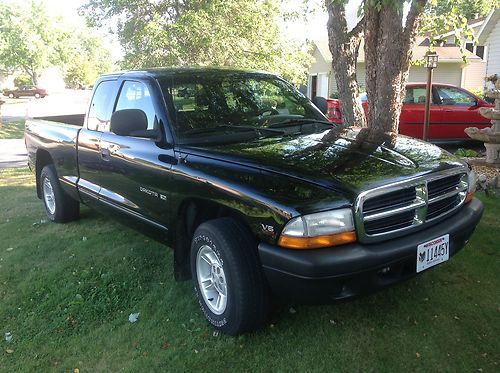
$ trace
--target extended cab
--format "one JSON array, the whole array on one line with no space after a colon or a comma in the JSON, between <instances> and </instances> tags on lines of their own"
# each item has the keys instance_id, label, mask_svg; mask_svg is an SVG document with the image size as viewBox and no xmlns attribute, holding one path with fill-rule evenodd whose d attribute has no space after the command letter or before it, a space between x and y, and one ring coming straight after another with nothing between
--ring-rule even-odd
<instances>
[{"instance_id":1,"label":"extended cab","mask_svg":"<svg viewBox=\"0 0 500 373\"><path fill-rule=\"evenodd\" d=\"M262 72L208 68L188 69L157 69L109 74L97 79L87 114L28 120L25 136L30 166L36 175L37 195L43 200L48 218L56 222L67 222L78 218L79 206L83 203L110 214L172 247L174 251L174 271L177 280L192 279L201 310L214 327L233 335L262 327L268 314L270 294L275 294L306 301L323 302L345 299L392 285L448 260L465 245L479 221L483 210L481 202L473 197L475 178L468 165L436 146L407 137L374 133L367 129L345 128L328 122L322 112L292 86L277 76Z\"/></svg>"}]
</instances>

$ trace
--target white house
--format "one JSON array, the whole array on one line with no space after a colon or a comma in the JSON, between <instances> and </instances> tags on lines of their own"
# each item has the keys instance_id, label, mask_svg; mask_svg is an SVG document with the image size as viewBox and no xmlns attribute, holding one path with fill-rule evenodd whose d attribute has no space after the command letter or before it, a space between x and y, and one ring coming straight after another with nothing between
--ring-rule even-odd
<instances>
[{"instance_id":1,"label":"white house","mask_svg":"<svg viewBox=\"0 0 500 373\"><path fill-rule=\"evenodd\" d=\"M454 31L442 35L444 42L441 46L434 48L439 56L439 65L434 71L433 82L453 84L469 90L476 90L484 88L484 79L486 75L491 75L499 72L500 56L500 26L498 26L499 10L491 12L488 17L472 20L468 23L475 35L482 38L476 46L471 40L465 43L463 52L454 43ZM327 40L314 41L313 57L315 61L311 66L308 74L307 95L311 98L315 96L329 97L333 93L337 91L335 79L332 69L332 59ZM429 40L421 35L417 40L416 45L413 49L413 61L422 60L428 49ZM363 44L359 50L357 69L357 76L358 82L363 89L365 85L365 61ZM412 65L410 69L409 82L426 82L427 69L422 66ZM463 59L465 53L466 63Z\"/></svg>"},{"instance_id":2,"label":"white house","mask_svg":"<svg viewBox=\"0 0 500 373\"><path fill-rule=\"evenodd\" d=\"M478 41L478 45L483 45L485 50L486 70L486 76L490 76L496 74L500 76L500 9L493 9L488 15L482 25L476 37Z\"/></svg>"}]
</instances>

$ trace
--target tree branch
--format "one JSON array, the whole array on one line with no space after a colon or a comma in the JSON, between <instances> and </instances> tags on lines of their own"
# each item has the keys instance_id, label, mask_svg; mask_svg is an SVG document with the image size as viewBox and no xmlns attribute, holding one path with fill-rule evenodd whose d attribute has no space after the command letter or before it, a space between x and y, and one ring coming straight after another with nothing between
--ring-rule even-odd
<instances>
[{"instance_id":1,"label":"tree branch","mask_svg":"<svg viewBox=\"0 0 500 373\"><path fill-rule=\"evenodd\" d=\"M411 6L410 10L407 17L404 32L404 37L405 41L411 40L416 34L420 17L427 2L427 0L413 0Z\"/></svg>"}]
</instances>

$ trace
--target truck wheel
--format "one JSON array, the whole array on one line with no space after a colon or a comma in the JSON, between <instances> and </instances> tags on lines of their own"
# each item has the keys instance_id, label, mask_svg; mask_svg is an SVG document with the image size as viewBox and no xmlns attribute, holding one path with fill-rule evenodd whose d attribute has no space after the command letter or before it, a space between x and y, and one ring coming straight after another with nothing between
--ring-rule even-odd
<instances>
[{"instance_id":1,"label":"truck wheel","mask_svg":"<svg viewBox=\"0 0 500 373\"><path fill-rule=\"evenodd\" d=\"M13 97L14 99L14 94L13 93L9 93L8 97L12 99Z\"/></svg>"},{"instance_id":2,"label":"truck wheel","mask_svg":"<svg viewBox=\"0 0 500 373\"><path fill-rule=\"evenodd\" d=\"M213 327L229 335L236 335L258 329L263 326L267 318L269 307L269 292L258 258L255 240L246 228L231 218L221 218L203 223L196 229L191 246L191 267L195 293L202 311L209 322Z\"/></svg>"},{"instance_id":3,"label":"truck wheel","mask_svg":"<svg viewBox=\"0 0 500 373\"><path fill-rule=\"evenodd\" d=\"M64 223L78 219L80 206L79 202L73 199L64 192L61 187L58 180L55 169L53 165L47 165L42 170L40 176L40 183L41 193L47 216L52 222Z\"/></svg>"},{"instance_id":4,"label":"truck wheel","mask_svg":"<svg viewBox=\"0 0 500 373\"><path fill-rule=\"evenodd\" d=\"M35 93L34 97L37 99L39 99L41 97L39 93Z\"/></svg>"}]
</instances>

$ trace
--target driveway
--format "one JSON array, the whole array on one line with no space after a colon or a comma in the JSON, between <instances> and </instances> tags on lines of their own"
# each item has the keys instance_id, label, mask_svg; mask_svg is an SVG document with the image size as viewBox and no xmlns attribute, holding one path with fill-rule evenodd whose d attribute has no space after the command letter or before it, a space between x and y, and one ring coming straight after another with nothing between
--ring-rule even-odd
<instances>
[{"instance_id":1,"label":"driveway","mask_svg":"<svg viewBox=\"0 0 500 373\"><path fill-rule=\"evenodd\" d=\"M23 167L27 165L27 154L25 146L24 139L0 139L0 168Z\"/></svg>"}]
</instances>

